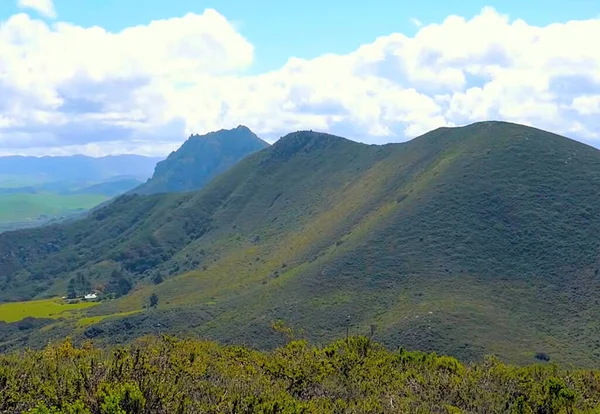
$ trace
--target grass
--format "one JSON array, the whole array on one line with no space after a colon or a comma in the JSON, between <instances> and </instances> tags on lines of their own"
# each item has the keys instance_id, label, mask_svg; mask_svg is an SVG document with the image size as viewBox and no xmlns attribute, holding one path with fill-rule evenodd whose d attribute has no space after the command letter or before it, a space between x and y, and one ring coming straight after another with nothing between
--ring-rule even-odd
<instances>
[{"instance_id":1,"label":"grass","mask_svg":"<svg viewBox=\"0 0 600 414\"><path fill-rule=\"evenodd\" d=\"M71 316L72 312L86 309L98 305L98 303L90 302L81 302L74 304L69 304L65 303L60 299L47 299L43 300L29 301L22 302L0 303L0 321L9 323L19 321L28 317L39 318L59 318L67 316Z\"/></svg>"},{"instance_id":2,"label":"grass","mask_svg":"<svg viewBox=\"0 0 600 414\"><path fill-rule=\"evenodd\" d=\"M80 318L76 321L79 327L86 327L100 322L108 318L121 318L136 314L142 310L135 310L133 311L116 313L114 314L108 314L95 316L85 317Z\"/></svg>"}]
</instances>

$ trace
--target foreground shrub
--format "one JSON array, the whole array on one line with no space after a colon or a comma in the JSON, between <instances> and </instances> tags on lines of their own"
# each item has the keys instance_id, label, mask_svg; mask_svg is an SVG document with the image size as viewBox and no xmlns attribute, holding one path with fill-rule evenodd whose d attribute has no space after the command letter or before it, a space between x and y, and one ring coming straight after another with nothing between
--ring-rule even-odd
<instances>
[{"instance_id":1,"label":"foreground shrub","mask_svg":"<svg viewBox=\"0 0 600 414\"><path fill-rule=\"evenodd\" d=\"M110 350L96 349L89 343L78 349L69 341L37 351L0 355L0 413L69 414L182 413L553 413L600 413L600 371L568 370L549 364L524 367L508 366L491 356L479 364L463 364L451 357L401 350L392 352L364 337L349 338L323 347L315 347L296 339L269 354L237 346L223 346L210 342L167 338L145 337L126 347Z\"/></svg>"}]
</instances>

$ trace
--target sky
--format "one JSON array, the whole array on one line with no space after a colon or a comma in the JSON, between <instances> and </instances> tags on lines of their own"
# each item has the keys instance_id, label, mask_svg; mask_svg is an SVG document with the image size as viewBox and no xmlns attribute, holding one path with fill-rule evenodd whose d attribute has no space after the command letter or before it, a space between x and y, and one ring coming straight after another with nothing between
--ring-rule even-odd
<instances>
[{"instance_id":1,"label":"sky","mask_svg":"<svg viewBox=\"0 0 600 414\"><path fill-rule=\"evenodd\" d=\"M65 155L79 153L95 156L125 153L165 155L179 147L188 136L244 124L270 143L293 130L310 129L328 132L366 143L402 142L438 127L463 125L482 120L507 120L546 129L600 147L600 8L599 0L459 1L421 0L408 4L396 0L287 2L267 0L242 1L144 0L0 0L0 155Z\"/></svg>"}]
</instances>

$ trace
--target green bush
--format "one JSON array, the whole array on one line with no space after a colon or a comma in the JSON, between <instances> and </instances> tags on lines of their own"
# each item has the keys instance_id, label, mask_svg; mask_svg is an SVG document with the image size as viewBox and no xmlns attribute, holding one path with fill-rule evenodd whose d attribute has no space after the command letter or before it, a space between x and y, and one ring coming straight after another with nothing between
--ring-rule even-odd
<instances>
[{"instance_id":1,"label":"green bush","mask_svg":"<svg viewBox=\"0 0 600 414\"><path fill-rule=\"evenodd\" d=\"M491 356L481 363L464 365L456 359L431 353L399 351L392 352L364 337L352 337L332 343L325 347L315 347L302 340L292 340L272 352L261 352L240 346L224 346L211 342L165 337L144 337L127 347L98 350L89 343L80 348L74 347L69 340L42 350L0 355L0 413L60 414L222 413L540 413L593 413L600 409L600 371L566 369L548 364L519 367L508 365Z\"/></svg>"}]
</instances>

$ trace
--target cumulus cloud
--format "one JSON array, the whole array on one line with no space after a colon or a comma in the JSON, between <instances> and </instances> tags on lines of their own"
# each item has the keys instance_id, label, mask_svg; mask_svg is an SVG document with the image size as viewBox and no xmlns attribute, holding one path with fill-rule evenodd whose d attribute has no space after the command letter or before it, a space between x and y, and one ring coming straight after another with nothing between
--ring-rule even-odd
<instances>
[{"instance_id":1,"label":"cumulus cloud","mask_svg":"<svg viewBox=\"0 0 600 414\"><path fill-rule=\"evenodd\" d=\"M45 16L51 18L56 18L56 13L54 5L52 0L18 0L18 6L21 8L27 8L32 9Z\"/></svg>"},{"instance_id":2,"label":"cumulus cloud","mask_svg":"<svg viewBox=\"0 0 600 414\"><path fill-rule=\"evenodd\" d=\"M182 140L185 128L184 114L166 106L172 101L177 103L177 91L192 85L212 84L211 80L247 67L253 60L253 46L231 26L225 18L214 10L207 10L201 15L189 14L183 17L153 22L146 26L131 27L118 33L111 33L99 27L85 28L62 22L50 26L25 14L14 15L0 26L0 111L0 147L43 152L55 147L129 141L141 143L155 137L155 131L160 130L164 135L163 140ZM107 151L118 151L122 149L106 147Z\"/></svg>"},{"instance_id":3,"label":"cumulus cloud","mask_svg":"<svg viewBox=\"0 0 600 414\"><path fill-rule=\"evenodd\" d=\"M345 55L327 54L311 60L291 57L282 68L256 75L243 74L253 63L254 47L221 14L208 8L202 15L190 14L112 33L99 27L85 28L61 22L50 25L23 14L14 15L0 26L0 95L6 99L0 100L0 152L60 153L78 151L95 154L124 152L165 153L179 145L186 135L245 124L270 141L295 129L313 129L331 132L365 142L403 141L440 126L455 126L488 119L501 119L537 126L593 143L600 139L600 49L589 47L589 39L600 38L600 20L573 21L537 28L520 19L513 20L488 7L472 18L449 16L442 23L423 25L412 38L397 32L374 40Z\"/></svg>"}]
</instances>

